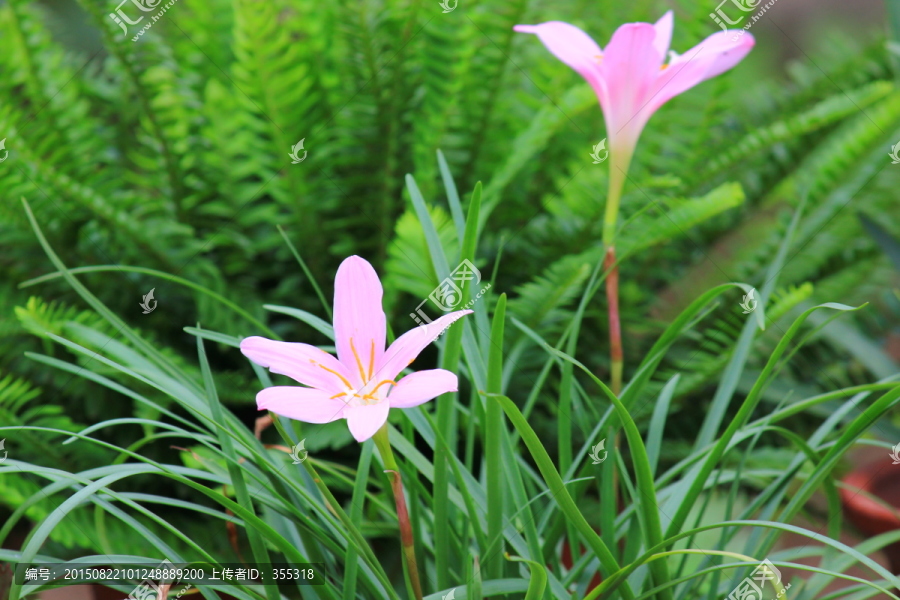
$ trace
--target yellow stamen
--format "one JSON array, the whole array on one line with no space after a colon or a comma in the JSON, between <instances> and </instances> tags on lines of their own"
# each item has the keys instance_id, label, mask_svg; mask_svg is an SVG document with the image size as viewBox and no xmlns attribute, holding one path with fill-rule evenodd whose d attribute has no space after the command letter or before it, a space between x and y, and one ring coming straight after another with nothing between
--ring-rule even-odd
<instances>
[{"instance_id":1,"label":"yellow stamen","mask_svg":"<svg viewBox=\"0 0 900 600\"><path fill-rule=\"evenodd\" d=\"M342 396L346 396L347 395L346 392L343 392L336 394L328 399L334 399L338 398Z\"/></svg>"},{"instance_id":2,"label":"yellow stamen","mask_svg":"<svg viewBox=\"0 0 900 600\"><path fill-rule=\"evenodd\" d=\"M359 356L354 346L352 337L349 342L357 364L361 378L361 379L364 384L367 380L363 366Z\"/></svg>"},{"instance_id":3,"label":"yellow stamen","mask_svg":"<svg viewBox=\"0 0 900 600\"><path fill-rule=\"evenodd\" d=\"M347 388L353 388L349 381L345 378L339 373L325 366L320 363L311 360L313 363L336 376L344 383Z\"/></svg>"},{"instance_id":4,"label":"yellow stamen","mask_svg":"<svg viewBox=\"0 0 900 600\"><path fill-rule=\"evenodd\" d=\"M371 380L373 376L374 365L375 357L375 342L373 338L371 341L370 357L368 375L368 379L366 380Z\"/></svg>"},{"instance_id":5,"label":"yellow stamen","mask_svg":"<svg viewBox=\"0 0 900 600\"><path fill-rule=\"evenodd\" d=\"M376 385L376 386L370 393L370 394L374 394L382 385L388 383L386 384L398 385L396 381L390 380L384 380L380 382Z\"/></svg>"}]
</instances>

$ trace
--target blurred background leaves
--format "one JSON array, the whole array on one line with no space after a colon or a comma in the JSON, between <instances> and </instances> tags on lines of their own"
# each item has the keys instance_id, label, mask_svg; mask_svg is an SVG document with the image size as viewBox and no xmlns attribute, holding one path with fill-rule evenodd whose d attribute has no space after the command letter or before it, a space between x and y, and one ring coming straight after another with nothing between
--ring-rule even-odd
<instances>
[{"instance_id":1,"label":"blurred background leaves","mask_svg":"<svg viewBox=\"0 0 900 600\"><path fill-rule=\"evenodd\" d=\"M589 88L530 37L512 33L512 24L563 18L583 27L603 45L620 22L657 19L669 6L677 13L673 49L682 52L716 29L705 3L470 0L445 15L435 3L403 0L180 0L134 44L109 18L113 1L48 2L9 0L0 5L0 132L11 155L0 167L0 371L0 406L5 422L48 423L65 431L114 415L155 415L80 377L44 367L22 356L28 349L86 364L88 360L48 341L47 332L78 338L88 326L117 337L59 278L24 288L19 284L53 271L21 212L20 198L27 197L46 234L71 266L139 266L178 275L227 298L287 339L329 343L302 321L264 310L263 303L295 307L324 317L315 291L275 227L282 226L327 296L338 261L349 254L363 254L384 276L388 317L399 332L415 324L407 317L438 282L421 227L406 196L403 175L413 173L449 256L459 255L436 152L441 149L465 206L475 182L484 181L486 222L477 254L483 275L511 295L509 313L543 337L554 340L571 318L589 272L602 256L598 243L608 169L590 161L591 147L606 136L600 111ZM744 391L791 319L809 305L830 301L871 305L824 330L779 373L764 398L777 404L793 389L809 395L895 373L900 357L898 275L879 240L866 232L858 212L897 240L899 167L892 166L887 152L900 138L900 95L880 2L854 3L851 25L828 5L780 1L767 21L754 26L758 46L747 63L669 103L653 118L641 139L623 200L621 299L627 373L671 319L700 293L723 281L745 281L761 287L793 213L806 200L795 241L767 311L777 324L753 342ZM193 341L181 328L197 323L235 337L260 333L258 327L215 298L143 272L114 270L79 275L92 291L184 369L194 374ZM735 294L672 352L647 398L654 397L675 371L683 374L671 407L669 462L695 438L716 382L733 349L745 318ZM250 425L255 415L253 374L232 348L210 344L210 362L233 383L221 389L222 399ZM577 356L603 376L607 358L605 306L599 298L589 307ZM509 326L517 372L508 395L527 397L545 356ZM15 442L20 460L72 461L72 470L100 459L93 454ZM554 403L543 399L535 406L535 429L553 446ZM14 509L27 492L23 478L0 477L0 501ZM155 287L159 309L142 316L137 302ZM302 137L309 156L296 166L287 154ZM65 546L90 544L68 530L53 537ZM338 448L350 438L334 430L320 439ZM635 418L645 427L652 404L637 403ZM575 442L583 443L592 426L575 423ZM115 379L120 376L95 364L89 368ZM165 396L142 389L161 404Z\"/></svg>"}]
</instances>

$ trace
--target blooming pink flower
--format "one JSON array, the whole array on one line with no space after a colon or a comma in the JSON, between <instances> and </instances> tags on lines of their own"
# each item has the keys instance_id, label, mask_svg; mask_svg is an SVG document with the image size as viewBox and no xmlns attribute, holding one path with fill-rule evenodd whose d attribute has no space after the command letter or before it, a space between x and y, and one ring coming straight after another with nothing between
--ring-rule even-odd
<instances>
[{"instance_id":1,"label":"blooming pink flower","mask_svg":"<svg viewBox=\"0 0 900 600\"><path fill-rule=\"evenodd\" d=\"M585 78L595 91L603 110L612 158L619 154L620 165L625 172L640 134L652 114L671 98L686 91L699 83L731 69L745 57L755 44L752 35L735 36L735 31L721 31L713 34L680 56L669 50L673 27L673 13L669 10L656 24L630 23L622 25L615 32L604 51L582 30L568 23L553 21L535 25L516 25L515 31L536 34L550 52ZM666 64L667 51L671 56Z\"/></svg>"},{"instance_id":2,"label":"blooming pink flower","mask_svg":"<svg viewBox=\"0 0 900 600\"><path fill-rule=\"evenodd\" d=\"M472 310L453 312L407 332L386 349L386 319L382 307L382 286L373 266L356 255L343 260L335 279L334 324L337 358L309 344L281 342L259 337L251 337L241 340L240 349L249 359L275 373L285 375L308 387L290 386L275 386L264 389L256 395L259 410L268 410L292 419L313 423L326 423L345 417L354 439L361 443L373 436L387 420L389 409L414 407L444 393L457 391L458 381L454 373L441 369L419 371L397 380L400 374L444 329Z\"/></svg>"}]
</instances>

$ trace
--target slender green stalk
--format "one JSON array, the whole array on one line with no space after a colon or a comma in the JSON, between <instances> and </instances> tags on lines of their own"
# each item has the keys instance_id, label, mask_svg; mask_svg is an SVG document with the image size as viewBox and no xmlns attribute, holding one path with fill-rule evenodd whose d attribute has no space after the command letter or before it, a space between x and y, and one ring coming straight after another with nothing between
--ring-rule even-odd
<instances>
[{"instance_id":1,"label":"slender green stalk","mask_svg":"<svg viewBox=\"0 0 900 600\"><path fill-rule=\"evenodd\" d=\"M617 152L612 153L606 209L603 231L603 243L605 250L603 269L606 274L606 288L610 349L610 387L612 394L618 397L622 389L624 363L619 306L619 274L615 246L616 223L621 196L631 157L631 149L621 155ZM618 476L613 463L612 467L612 477L605 479L607 485L601 486L606 493L605 503L606 527L609 528L610 513L615 514L618 510ZM612 451L617 454L620 444L620 436L616 433ZM612 532L604 530L603 535L612 536ZM607 508L612 503L612 509Z\"/></svg>"},{"instance_id":2,"label":"slender green stalk","mask_svg":"<svg viewBox=\"0 0 900 600\"><path fill-rule=\"evenodd\" d=\"M611 150L609 181L603 229L603 243L605 247L614 246L617 220L622 192L633 153L633 147L619 149L615 151Z\"/></svg>"},{"instance_id":3,"label":"slender green stalk","mask_svg":"<svg viewBox=\"0 0 900 600\"><path fill-rule=\"evenodd\" d=\"M254 504L242 471L238 463L238 454L232 439L225 430L226 422L223 409L219 400L202 339L198 337L196 341L203 379L210 409L214 422L220 425L217 432L223 453L229 458L226 464L228 470L230 482L234 489L235 495L239 504L251 512L255 512ZM263 533L254 527L246 527L245 530L249 540L254 558L261 563L270 562L268 549ZM276 585L269 572L264 570L264 586L268 600L278 600L279 594Z\"/></svg>"},{"instance_id":4,"label":"slender green stalk","mask_svg":"<svg viewBox=\"0 0 900 600\"><path fill-rule=\"evenodd\" d=\"M291 252L301 267L310 283L313 287L329 319L332 320L332 310L314 276L290 239L280 225L276 226Z\"/></svg>"},{"instance_id":5,"label":"slender green stalk","mask_svg":"<svg viewBox=\"0 0 900 600\"><path fill-rule=\"evenodd\" d=\"M125 265L96 265L98 266L79 267L68 269L69 273L75 274L112 271L141 273L156 276L171 282L190 288L211 298L232 310L244 318L272 339L281 340L280 336L241 307L227 298L193 281L151 268L129 266ZM24 288L55 279L65 277L62 272L53 272L26 281L20 284L18 288Z\"/></svg>"},{"instance_id":6,"label":"slender green stalk","mask_svg":"<svg viewBox=\"0 0 900 600\"><path fill-rule=\"evenodd\" d=\"M412 528L404 494L401 475L390 446L387 422L376 433L373 438L381 456L385 467L385 472L390 474L389 478L396 505L404 559L404 565L408 583L416 600L422 600L423 596L418 570Z\"/></svg>"},{"instance_id":7,"label":"slender green stalk","mask_svg":"<svg viewBox=\"0 0 900 600\"><path fill-rule=\"evenodd\" d=\"M503 517L503 482L505 478L502 466L502 449L501 445L503 433L502 408L497 402L489 401L486 406L486 418L484 446L485 451L488 542L489 546L484 558L484 570L488 579L498 579L502 577L503 569L503 539L502 535ZM488 393L501 394L502 382L503 340L506 303L506 295L502 294L498 299L492 324L488 365L487 388Z\"/></svg>"},{"instance_id":8,"label":"slender green stalk","mask_svg":"<svg viewBox=\"0 0 900 600\"><path fill-rule=\"evenodd\" d=\"M623 357L620 320L618 304L618 268L616 259L615 242L616 226L621 197L634 148L632 146L611 151L609 182L602 238L603 245L605 249L604 270L608 272L606 284L608 306L610 341L611 390L618 396L621 391L624 359Z\"/></svg>"},{"instance_id":9,"label":"slender green stalk","mask_svg":"<svg viewBox=\"0 0 900 600\"><path fill-rule=\"evenodd\" d=\"M608 312L610 343L610 351L611 389L617 396L621 393L624 360L623 353L619 307L618 281L619 281L615 247L611 245L607 247L604 259L604 270L608 272L606 283L606 290L608 306Z\"/></svg>"},{"instance_id":10,"label":"slender green stalk","mask_svg":"<svg viewBox=\"0 0 900 600\"><path fill-rule=\"evenodd\" d=\"M351 501L350 518L358 528L362 521L365 498L365 490L371 463L372 451L372 444L364 443L362 449ZM358 556L358 551L352 544L348 543L345 565L343 600L352 600L356 595L356 583L358 568L357 562Z\"/></svg>"},{"instance_id":11,"label":"slender green stalk","mask_svg":"<svg viewBox=\"0 0 900 600\"><path fill-rule=\"evenodd\" d=\"M456 451L456 421L453 417L457 396L457 392L440 395L437 400L437 426L443 429L442 435L447 445L440 444L435 448L434 463L435 472L433 489L435 522L445 525L434 529L435 568L438 589L445 589L451 586L450 554L451 516L451 506L448 498L450 470L446 467L450 461L449 454ZM461 259L473 261L477 242L477 227L481 202L481 183L477 182L469 206L462 244ZM462 350L462 338L465 324L460 323L448 331L441 367L452 372L457 371ZM461 305L465 306L471 296L470 282L464 281L462 285Z\"/></svg>"},{"instance_id":12,"label":"slender green stalk","mask_svg":"<svg viewBox=\"0 0 900 600\"><path fill-rule=\"evenodd\" d=\"M563 473L569 473L572 462L572 419L568 418L571 414L571 398L573 382L573 365L568 362L563 362L560 368L562 373L557 414L568 417L557 419L559 455L559 470ZM568 355L572 355L576 353L578 339L582 320L589 302L605 279L606 275L602 268L603 261L598 261L592 272L573 319L568 330L560 339L557 346L561 347L565 342ZM566 533L569 544L577 544L577 535L574 526L571 522L566 522ZM555 542L555 535L548 540L548 546Z\"/></svg>"}]
</instances>

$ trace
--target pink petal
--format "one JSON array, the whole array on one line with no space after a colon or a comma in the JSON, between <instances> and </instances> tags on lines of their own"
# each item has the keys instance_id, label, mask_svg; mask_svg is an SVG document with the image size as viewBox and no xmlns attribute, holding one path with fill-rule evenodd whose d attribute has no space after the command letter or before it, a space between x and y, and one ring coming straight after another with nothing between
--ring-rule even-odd
<instances>
[{"instance_id":1,"label":"pink petal","mask_svg":"<svg viewBox=\"0 0 900 600\"><path fill-rule=\"evenodd\" d=\"M598 83L598 60L602 53L601 49L591 37L576 26L561 21L551 21L536 25L516 25L513 29L518 32L535 34L551 53L584 77L595 88Z\"/></svg>"},{"instance_id":2,"label":"pink petal","mask_svg":"<svg viewBox=\"0 0 900 600\"><path fill-rule=\"evenodd\" d=\"M416 358L420 352L438 337L444 329L463 316L473 312L472 310L464 310L450 313L441 317L426 325L420 325L397 338L384 354L383 360L378 366L375 378L379 380L392 380Z\"/></svg>"},{"instance_id":3,"label":"pink petal","mask_svg":"<svg viewBox=\"0 0 900 600\"><path fill-rule=\"evenodd\" d=\"M389 413L390 405L388 401L383 400L375 404L352 407L346 408L344 412L351 433L357 441L361 443L372 437L381 427L386 422Z\"/></svg>"},{"instance_id":4,"label":"pink petal","mask_svg":"<svg viewBox=\"0 0 900 600\"><path fill-rule=\"evenodd\" d=\"M651 104L656 110L671 98L688 90L701 82L716 76L734 67L748 54L755 44L754 36L742 30L728 30L712 34L699 44L672 61L659 75L655 86L656 90Z\"/></svg>"},{"instance_id":5,"label":"pink petal","mask_svg":"<svg viewBox=\"0 0 900 600\"><path fill-rule=\"evenodd\" d=\"M600 70L604 83L604 93L598 95L602 106L610 140L610 147L613 153L618 145L632 146L652 112L643 110L651 97L664 57L654 46L658 29L653 25L645 23L630 23L621 26L615 31L604 55ZM617 141L624 138L624 142Z\"/></svg>"},{"instance_id":6,"label":"pink petal","mask_svg":"<svg viewBox=\"0 0 900 600\"><path fill-rule=\"evenodd\" d=\"M263 389L257 395L257 405L260 410L268 410L288 418L310 423L327 423L343 417L346 405L342 400L330 398L331 392L293 386L276 386Z\"/></svg>"},{"instance_id":7,"label":"pink petal","mask_svg":"<svg viewBox=\"0 0 900 600\"><path fill-rule=\"evenodd\" d=\"M322 390L329 391L329 395L346 390L349 385L349 372L335 357L313 346L306 344L275 341L257 336L243 338L240 344L241 353L260 366L267 367L273 373L285 375L305 385Z\"/></svg>"},{"instance_id":8,"label":"pink petal","mask_svg":"<svg viewBox=\"0 0 900 600\"><path fill-rule=\"evenodd\" d=\"M382 305L383 290L379 278L370 263L357 256L350 256L342 262L338 270L335 281L334 314L334 326L336 346L338 357L352 375L355 388L362 385L380 361L384 352L386 337L386 320Z\"/></svg>"},{"instance_id":9,"label":"pink petal","mask_svg":"<svg viewBox=\"0 0 900 600\"><path fill-rule=\"evenodd\" d=\"M456 374L443 369L435 369L416 372L402 378L391 390L388 397L391 408L409 408L419 405L444 393L458 391L458 379Z\"/></svg>"},{"instance_id":10,"label":"pink petal","mask_svg":"<svg viewBox=\"0 0 900 600\"><path fill-rule=\"evenodd\" d=\"M661 57L665 57L671 45L674 18L673 11L669 10L653 25L656 31L656 36L653 43L655 49Z\"/></svg>"}]
</instances>

